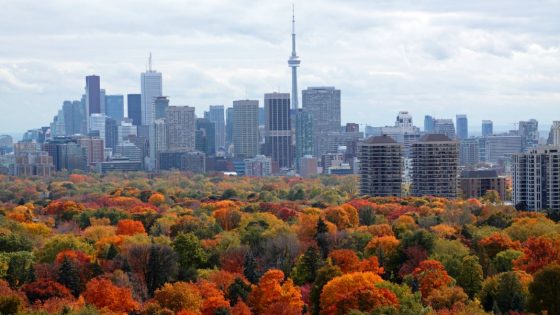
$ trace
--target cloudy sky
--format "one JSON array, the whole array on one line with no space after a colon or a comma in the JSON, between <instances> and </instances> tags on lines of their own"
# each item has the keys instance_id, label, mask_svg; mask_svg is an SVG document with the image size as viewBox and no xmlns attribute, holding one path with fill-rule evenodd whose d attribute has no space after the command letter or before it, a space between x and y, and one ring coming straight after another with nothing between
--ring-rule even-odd
<instances>
[{"instance_id":1,"label":"cloudy sky","mask_svg":"<svg viewBox=\"0 0 560 315\"><path fill-rule=\"evenodd\" d=\"M472 131L479 132L481 119L493 119L499 129L512 128L515 121L537 118L543 128L560 117L560 0L473 0L463 1L441 0L295 0L299 53L302 63L299 73L300 87L331 85L342 89L342 121L376 125L392 124L399 110L408 110L413 114L416 124L422 126L424 115L428 113L442 118L454 118L459 112L468 114ZM154 67L164 75L164 94L170 96L172 105L195 105L199 114L211 104L230 105L233 99L250 98L262 99L265 92L290 91L290 71L286 63L290 52L291 0L94 0L0 0L0 132L14 133L48 124L65 99L79 99L83 91L85 74L99 74L108 95L140 92L140 73L145 69L148 53L154 54Z\"/></svg>"}]
</instances>

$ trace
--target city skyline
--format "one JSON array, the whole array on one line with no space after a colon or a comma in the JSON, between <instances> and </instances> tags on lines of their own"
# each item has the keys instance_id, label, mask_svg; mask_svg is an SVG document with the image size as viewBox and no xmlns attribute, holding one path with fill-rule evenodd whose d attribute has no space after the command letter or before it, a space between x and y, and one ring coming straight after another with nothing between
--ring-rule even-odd
<instances>
[{"instance_id":1,"label":"city skyline","mask_svg":"<svg viewBox=\"0 0 560 315\"><path fill-rule=\"evenodd\" d=\"M493 119L496 131L512 128L514 123L531 118L539 120L541 130L546 130L555 118L547 115L560 104L560 94L556 90L560 79L559 36L553 32L559 26L551 14L559 4L549 1L529 10L522 1L481 3L475 5L442 3L438 1L412 5L403 2L370 4L362 1L352 1L352 7L342 7L341 1L327 1L328 5L317 7L315 1L295 2L298 25L298 54L307 61L299 72L299 92L310 86L335 86L342 90L342 122L387 126L399 110L408 110L413 116L415 125L420 126L424 114L452 118L459 113L468 114L470 126L479 126L482 119ZM29 3L24 1L11 5L0 14L7 27L0 32L3 54L0 64L0 109L5 114L0 119L1 133L17 133L48 124L64 101L80 99L84 86L84 77L94 73L101 76L101 87L109 95L140 93L139 73L146 71L147 53L154 51L154 68L163 73L164 94L170 96L171 104L186 104L196 107L198 116L212 104L230 105L236 99L262 99L263 93L291 91L290 71L285 62L290 53L291 3L265 1L251 7L238 4L244 11L223 1L209 5L194 1L188 6L168 1L155 15L155 21L169 20L169 27L141 25L135 8L101 1L87 6L94 12L104 7L105 13L97 22L77 23L87 10L74 9L62 2L57 4L37 3L37 10L24 10ZM85 39L107 37L106 45L113 44L109 53L103 53L85 44ZM60 28L56 16L63 13L73 16L64 29ZM178 16L197 17L182 29ZM35 26L24 26L21 21L33 18ZM333 26L318 22L330 16ZM491 14L490 9L500 8L500 16ZM232 18L241 14L247 18L243 22ZM54 14L40 16L42 9ZM450 29L457 31L454 35L446 34ZM133 28L121 22L132 22Z\"/></svg>"}]
</instances>

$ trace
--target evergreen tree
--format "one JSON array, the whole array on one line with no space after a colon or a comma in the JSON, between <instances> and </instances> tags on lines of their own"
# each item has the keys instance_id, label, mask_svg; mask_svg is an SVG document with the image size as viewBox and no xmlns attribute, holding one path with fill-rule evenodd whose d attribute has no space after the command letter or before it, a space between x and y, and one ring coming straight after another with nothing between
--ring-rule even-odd
<instances>
[{"instance_id":1,"label":"evergreen tree","mask_svg":"<svg viewBox=\"0 0 560 315\"><path fill-rule=\"evenodd\" d=\"M311 283L315 281L317 271L321 264L321 259L319 251L314 247L309 247L304 254L298 260L298 262L294 268L291 275L295 283L299 285L303 285L305 283Z\"/></svg>"},{"instance_id":2,"label":"evergreen tree","mask_svg":"<svg viewBox=\"0 0 560 315\"><path fill-rule=\"evenodd\" d=\"M147 271L145 276L148 293L151 297L157 288L168 282L174 281L178 273L177 256L173 250L168 245L152 244L150 248Z\"/></svg>"},{"instance_id":3,"label":"evergreen tree","mask_svg":"<svg viewBox=\"0 0 560 315\"><path fill-rule=\"evenodd\" d=\"M327 258L329 253L329 248L328 229L326 224L321 217L319 220L317 224L317 230L315 238L318 246L321 252L323 260Z\"/></svg>"},{"instance_id":4,"label":"evergreen tree","mask_svg":"<svg viewBox=\"0 0 560 315\"><path fill-rule=\"evenodd\" d=\"M59 268L58 273L58 277L57 281L69 289L75 297L78 297L84 289L84 285L81 279L80 274L74 263L70 261L66 256L64 258Z\"/></svg>"},{"instance_id":5,"label":"evergreen tree","mask_svg":"<svg viewBox=\"0 0 560 315\"><path fill-rule=\"evenodd\" d=\"M252 252L250 251L245 255L244 259L243 268L243 273L246 278L252 283L255 284L259 282L260 276L258 270L258 265L256 260Z\"/></svg>"},{"instance_id":6,"label":"evergreen tree","mask_svg":"<svg viewBox=\"0 0 560 315\"><path fill-rule=\"evenodd\" d=\"M105 256L106 259L111 260L115 258L118 254L118 251L115 245L113 244L111 244L107 251L107 252Z\"/></svg>"},{"instance_id":7,"label":"evergreen tree","mask_svg":"<svg viewBox=\"0 0 560 315\"><path fill-rule=\"evenodd\" d=\"M226 296L232 306L236 304L239 300L246 301L251 291L251 285L247 284L241 278L236 278L234 282L227 288Z\"/></svg>"}]
</instances>

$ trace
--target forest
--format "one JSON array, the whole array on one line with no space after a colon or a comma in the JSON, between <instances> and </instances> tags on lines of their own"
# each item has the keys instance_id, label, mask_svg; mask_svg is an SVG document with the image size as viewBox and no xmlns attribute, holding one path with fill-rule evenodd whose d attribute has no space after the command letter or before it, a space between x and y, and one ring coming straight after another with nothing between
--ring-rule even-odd
<instances>
[{"instance_id":1,"label":"forest","mask_svg":"<svg viewBox=\"0 0 560 315\"><path fill-rule=\"evenodd\" d=\"M351 315L398 314L413 315L436 314L560 314L560 225L547 213L518 211L500 200L497 193L490 191L481 199L455 200L433 197L392 197L376 198L359 195L357 178L352 176L328 176L306 179L291 177L252 178L167 172L160 174L133 173L123 174L59 174L49 179L0 177L0 314L39 314L254 315L277 314Z\"/></svg>"}]
</instances>

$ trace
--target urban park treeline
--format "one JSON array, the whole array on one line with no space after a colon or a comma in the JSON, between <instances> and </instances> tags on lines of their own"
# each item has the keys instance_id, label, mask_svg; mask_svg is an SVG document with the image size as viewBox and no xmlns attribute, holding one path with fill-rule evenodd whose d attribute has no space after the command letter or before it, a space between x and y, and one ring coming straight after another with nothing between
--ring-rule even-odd
<instances>
[{"instance_id":1,"label":"urban park treeline","mask_svg":"<svg viewBox=\"0 0 560 315\"><path fill-rule=\"evenodd\" d=\"M356 178L331 176L308 179L280 177L260 178L190 175L171 172L158 175L140 173L99 175L65 174L47 180L0 177L0 314L144 314L149 315L348 314L356 315L389 314L560 314L560 225L542 213L522 212L502 203L493 191L480 199L454 200L433 197L371 198L358 195Z\"/></svg>"}]
</instances>

